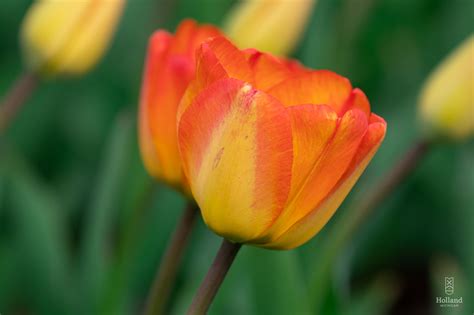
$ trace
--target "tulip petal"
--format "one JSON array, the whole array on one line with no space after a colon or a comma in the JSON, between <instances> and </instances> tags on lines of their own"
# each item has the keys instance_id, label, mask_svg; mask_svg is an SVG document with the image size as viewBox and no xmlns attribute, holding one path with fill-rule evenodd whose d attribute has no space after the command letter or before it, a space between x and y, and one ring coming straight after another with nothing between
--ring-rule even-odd
<instances>
[{"instance_id":1,"label":"tulip petal","mask_svg":"<svg viewBox=\"0 0 474 315\"><path fill-rule=\"evenodd\" d=\"M207 42L203 43L196 53L197 62L195 79L191 82L182 99L178 111L178 120L181 115L200 92L213 83L218 80L226 78L234 78L251 83L253 82L253 75L244 53L239 50L226 39L223 37L217 37Z\"/></svg>"},{"instance_id":2,"label":"tulip petal","mask_svg":"<svg viewBox=\"0 0 474 315\"><path fill-rule=\"evenodd\" d=\"M176 31L175 39L171 48L171 52L175 54L184 54L190 56L194 63L196 54L196 50L205 40L222 35L219 30L215 27L211 25L198 25L195 20L190 19L186 19L180 23Z\"/></svg>"},{"instance_id":3,"label":"tulip petal","mask_svg":"<svg viewBox=\"0 0 474 315\"><path fill-rule=\"evenodd\" d=\"M176 119L178 106L185 91L195 72L195 50L201 42L208 38L219 34L218 29L212 26L201 26L192 20L185 20L179 26L174 36L164 31L157 31L150 38L144 73L140 102L139 124L140 140L140 147L145 166L151 175L171 185L187 190L181 166L177 141Z\"/></svg>"},{"instance_id":4,"label":"tulip petal","mask_svg":"<svg viewBox=\"0 0 474 315\"><path fill-rule=\"evenodd\" d=\"M342 116L344 106L352 90L351 82L348 79L330 71L324 70L317 70L308 72L288 79L271 88L268 93L281 101L286 106L293 106L301 104L325 104L331 106L338 114Z\"/></svg>"},{"instance_id":5,"label":"tulip petal","mask_svg":"<svg viewBox=\"0 0 474 315\"><path fill-rule=\"evenodd\" d=\"M367 129L367 119L364 113L358 110L349 111L342 117L336 129L335 122L335 113L322 106L314 106L320 108L318 114L321 127L308 123L300 123L308 113L307 107L296 106L290 108L298 124L294 124L293 135L295 156L293 170L293 174L298 173L298 175L293 175L290 195L285 209L268 231L264 231L263 238L258 241L267 243L278 237L299 220L309 213L329 194L348 168L358 149L362 139ZM316 133L322 138L317 139Z\"/></svg>"},{"instance_id":6,"label":"tulip petal","mask_svg":"<svg viewBox=\"0 0 474 315\"><path fill-rule=\"evenodd\" d=\"M378 122L372 123L368 128L366 133L348 169L330 194L312 211L306 216L297 222L276 240L263 246L268 248L279 249L290 249L301 245L310 239L323 228L346 197L375 154L384 138L386 130L386 124L382 119Z\"/></svg>"},{"instance_id":7,"label":"tulip petal","mask_svg":"<svg viewBox=\"0 0 474 315\"><path fill-rule=\"evenodd\" d=\"M271 55L259 52L253 49L249 49L244 52L246 52L249 63L254 73L255 87L263 91L265 91L286 79L309 71L295 61L291 61L275 57Z\"/></svg>"},{"instance_id":8,"label":"tulip petal","mask_svg":"<svg viewBox=\"0 0 474 315\"><path fill-rule=\"evenodd\" d=\"M345 112L352 109L356 108L360 110L365 113L367 117L369 117L371 113L370 104L367 97L364 92L357 88L353 89L342 110L342 112Z\"/></svg>"},{"instance_id":9,"label":"tulip petal","mask_svg":"<svg viewBox=\"0 0 474 315\"><path fill-rule=\"evenodd\" d=\"M197 30L197 24L194 20L190 19L186 19L179 24L176 30L175 35L175 39L172 44L171 49L171 53L176 54L190 54L188 55L194 54L189 50L191 47L190 42L195 34Z\"/></svg>"},{"instance_id":10,"label":"tulip petal","mask_svg":"<svg viewBox=\"0 0 474 315\"><path fill-rule=\"evenodd\" d=\"M153 176L164 179L170 184L180 183L182 176L179 154L176 138L176 123L175 119L177 111L177 106L193 74L193 64L186 56L169 55L173 39L171 35L162 31L158 31L151 38L146 63L141 96L139 117L140 121L140 143L143 157L146 167Z\"/></svg>"},{"instance_id":11,"label":"tulip petal","mask_svg":"<svg viewBox=\"0 0 474 315\"><path fill-rule=\"evenodd\" d=\"M203 91L198 96L182 115L178 126L178 140L185 173L189 179L192 192L202 211L203 217L207 225L218 234L234 241L241 242L250 240L266 228L283 209L290 189L292 158L292 142L290 118L285 108L275 99L252 88L249 84L233 79L224 79L216 82Z\"/></svg>"},{"instance_id":12,"label":"tulip petal","mask_svg":"<svg viewBox=\"0 0 474 315\"><path fill-rule=\"evenodd\" d=\"M209 57L213 58L208 54L212 54L219 62L226 72L229 77L252 83L253 81L253 77L251 69L247 61L245 54L224 37L218 37L207 42L202 45L203 54L203 58ZM213 69L207 69L208 72Z\"/></svg>"}]
</instances>

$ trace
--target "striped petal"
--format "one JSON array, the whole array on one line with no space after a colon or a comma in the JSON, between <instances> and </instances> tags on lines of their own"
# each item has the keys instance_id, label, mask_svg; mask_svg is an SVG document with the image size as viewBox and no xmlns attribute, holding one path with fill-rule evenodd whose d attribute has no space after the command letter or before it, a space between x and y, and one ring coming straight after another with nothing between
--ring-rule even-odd
<instances>
[{"instance_id":1,"label":"striped petal","mask_svg":"<svg viewBox=\"0 0 474 315\"><path fill-rule=\"evenodd\" d=\"M221 66L224 68L229 77L252 83L253 81L253 76L252 71L247 61L245 54L224 37L218 37L207 42L202 45L203 57L201 58L216 58ZM212 71L212 69L205 69L205 71Z\"/></svg>"},{"instance_id":2,"label":"striped petal","mask_svg":"<svg viewBox=\"0 0 474 315\"><path fill-rule=\"evenodd\" d=\"M386 130L386 123L379 117L372 114L370 120L374 122L370 124L350 165L345 173L329 195L312 211L293 225L277 239L270 243L265 244L264 247L276 249L289 249L297 247L306 242L319 232L329 220L346 197L375 154L384 138Z\"/></svg>"},{"instance_id":3,"label":"striped petal","mask_svg":"<svg viewBox=\"0 0 474 315\"><path fill-rule=\"evenodd\" d=\"M262 53L253 49L249 49L245 51L247 56L248 61L254 73L255 87L261 90L265 91L279 83L285 80L308 71L296 61L291 61L280 58L278 58L268 54Z\"/></svg>"},{"instance_id":4,"label":"striped petal","mask_svg":"<svg viewBox=\"0 0 474 315\"><path fill-rule=\"evenodd\" d=\"M207 225L218 234L234 241L244 242L252 239L271 224L283 209L290 189L292 160L293 156L290 118L285 108L277 100L252 88L249 84L233 79L224 79L216 82L200 93L197 97L181 116L178 129L178 140L185 173L189 179L192 192L201 209L203 217Z\"/></svg>"},{"instance_id":5,"label":"striped petal","mask_svg":"<svg viewBox=\"0 0 474 315\"><path fill-rule=\"evenodd\" d=\"M199 26L195 21L186 20L179 25L175 36L163 31L158 31L153 34L150 39L144 73L140 102L139 125L141 151L145 166L151 175L174 186L185 186L180 188L187 189L181 166L177 141L176 119L178 106L185 91L195 72L195 51L199 43L208 38L219 34L218 28L207 25Z\"/></svg>"},{"instance_id":6,"label":"striped petal","mask_svg":"<svg viewBox=\"0 0 474 315\"><path fill-rule=\"evenodd\" d=\"M293 106L301 104L323 104L331 106L340 116L342 116L345 103L352 91L352 86L348 79L327 70L316 70L298 76L292 77L271 88L268 93L281 101L285 106Z\"/></svg>"},{"instance_id":7,"label":"striped petal","mask_svg":"<svg viewBox=\"0 0 474 315\"><path fill-rule=\"evenodd\" d=\"M146 63L140 103L140 141L142 154L146 167L152 175L163 179L172 184L180 182L182 175L179 159L179 153L176 141L176 124L174 119L180 99L193 75L193 65L188 58L177 56L170 56L169 51L172 40L172 36L166 32L158 31L151 38Z\"/></svg>"},{"instance_id":8,"label":"striped petal","mask_svg":"<svg viewBox=\"0 0 474 315\"><path fill-rule=\"evenodd\" d=\"M294 142L295 160L292 173L299 175L293 176L290 195L285 209L268 231L264 232L264 238L259 241L270 243L298 221L312 211L332 190L347 170L358 149L363 137L366 132L368 123L364 113L358 110L349 111L341 119L337 128L335 112L321 106L314 119L320 121L321 126L316 126L312 123L301 123L309 113L307 107L295 106L292 110L294 118L293 131Z\"/></svg>"},{"instance_id":9,"label":"striped petal","mask_svg":"<svg viewBox=\"0 0 474 315\"><path fill-rule=\"evenodd\" d=\"M139 137L141 154L146 168L151 175L156 177L162 174L162 170L155 148L151 127L153 123L152 116L150 113L152 110L152 104L149 100L153 99L154 91L151 87L157 85L157 77L152 75L156 69L163 65L172 39L171 34L163 31L157 31L151 38L149 45L148 55L146 60L145 69L141 93L141 97L139 111Z\"/></svg>"},{"instance_id":10,"label":"striped petal","mask_svg":"<svg viewBox=\"0 0 474 315\"><path fill-rule=\"evenodd\" d=\"M349 110L354 109L358 109L365 113L367 117L370 117L371 112L370 105L370 104L367 97L364 93L364 92L357 88L356 88L354 89L353 89L342 110L344 113Z\"/></svg>"},{"instance_id":11,"label":"striped petal","mask_svg":"<svg viewBox=\"0 0 474 315\"><path fill-rule=\"evenodd\" d=\"M253 83L253 75L244 53L239 50L226 39L223 37L218 37L203 43L196 53L197 64L196 65L196 77L190 84L183 97L178 110L178 119L199 93L210 85L218 80L226 78L235 78L246 82Z\"/></svg>"},{"instance_id":12,"label":"striped petal","mask_svg":"<svg viewBox=\"0 0 474 315\"><path fill-rule=\"evenodd\" d=\"M220 31L215 27L211 25L200 25L195 21L191 19L186 19L180 23L176 31L175 39L172 45L171 49L171 53L176 54L181 54L189 56L194 63L196 49L206 40L210 38L216 37L222 35Z\"/></svg>"}]
</instances>

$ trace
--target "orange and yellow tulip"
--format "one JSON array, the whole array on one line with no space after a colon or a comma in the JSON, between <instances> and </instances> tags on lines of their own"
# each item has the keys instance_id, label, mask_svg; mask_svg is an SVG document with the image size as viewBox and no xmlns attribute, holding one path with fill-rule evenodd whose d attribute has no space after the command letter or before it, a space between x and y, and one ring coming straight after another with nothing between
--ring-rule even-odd
<instances>
[{"instance_id":1,"label":"orange and yellow tulip","mask_svg":"<svg viewBox=\"0 0 474 315\"><path fill-rule=\"evenodd\" d=\"M194 197L200 207L205 223L216 233L234 242L246 243L267 248L286 249L297 247L312 238L327 222L345 198L374 155L385 136L386 124L382 118L372 113L367 97L361 90L353 88L349 80L330 71L306 69L297 62L284 60L253 50L240 51L223 37L217 37L203 44L198 51L196 77L189 85L178 110L178 142L184 170Z\"/></svg>"},{"instance_id":2,"label":"orange and yellow tulip","mask_svg":"<svg viewBox=\"0 0 474 315\"><path fill-rule=\"evenodd\" d=\"M22 46L27 64L32 71L46 76L67 75L80 75L88 71L100 60L111 40L123 10L125 0L89 0L73 1L41 0L34 3L27 14L22 27L21 38Z\"/></svg>"},{"instance_id":3,"label":"orange and yellow tulip","mask_svg":"<svg viewBox=\"0 0 474 315\"><path fill-rule=\"evenodd\" d=\"M181 165L177 143L176 115L178 105L183 94L195 73L195 51L205 39L220 35L219 29L209 25L198 26L193 20L185 20L179 26L174 36L165 31L157 31L150 38L143 79L140 103L139 120L139 139L142 158L148 172L154 177L182 190L187 191L187 185L181 169Z\"/></svg>"}]
</instances>

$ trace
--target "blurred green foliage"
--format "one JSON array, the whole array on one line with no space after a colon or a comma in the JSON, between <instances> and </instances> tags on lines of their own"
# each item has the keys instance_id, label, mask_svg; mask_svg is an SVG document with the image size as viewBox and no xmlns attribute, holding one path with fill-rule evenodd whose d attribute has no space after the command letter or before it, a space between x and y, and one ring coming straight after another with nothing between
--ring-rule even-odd
<instances>
[{"instance_id":1,"label":"blurred green foliage","mask_svg":"<svg viewBox=\"0 0 474 315\"><path fill-rule=\"evenodd\" d=\"M340 216L356 198L362 198L417 138L416 102L419 88L431 69L452 49L473 31L474 3L470 0L319 0L303 39L294 56L310 67L331 69L348 77L369 96L373 110L388 121L388 135L378 154L345 203L323 231L307 244L295 251L277 252L245 247L239 255L211 309L211 314L454 314L472 314L474 307L474 143L440 144L434 148L413 175L367 219L332 265L320 299L312 296L310 288L318 279L311 278L322 254L319 250L327 241L328 230L337 229ZM82 78L43 82L0 142L0 314L134 314L140 311L166 243L185 202L180 196L163 185L154 185L143 169L138 152L135 129L136 111L147 38L157 28L174 29L181 19L187 17L221 25L234 0L139 0L128 2L123 20L110 50L96 69ZM217 249L220 240L199 223L193 234L170 302L171 314L184 314ZM3 0L0 6L0 94L4 94L23 68L17 38L22 19L32 0ZM461 284L465 302L460 309L442 310L435 304L435 296L442 295L444 277L454 274Z\"/></svg>"}]
</instances>

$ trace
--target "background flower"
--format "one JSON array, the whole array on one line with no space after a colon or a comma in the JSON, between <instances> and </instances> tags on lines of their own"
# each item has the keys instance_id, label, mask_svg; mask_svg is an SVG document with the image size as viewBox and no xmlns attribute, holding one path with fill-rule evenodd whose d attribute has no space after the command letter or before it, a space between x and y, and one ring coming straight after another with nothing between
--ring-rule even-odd
<instances>
[{"instance_id":1,"label":"background flower","mask_svg":"<svg viewBox=\"0 0 474 315\"><path fill-rule=\"evenodd\" d=\"M303 36L313 8L317 1L315 0L274 0L270 1L252 0L238 2L229 14L225 28L227 35L232 39L235 44L241 48L255 48L267 52L282 56L292 53Z\"/></svg>"},{"instance_id":2,"label":"background flower","mask_svg":"<svg viewBox=\"0 0 474 315\"><path fill-rule=\"evenodd\" d=\"M426 132L432 137L444 136L462 139L474 136L474 35L472 35L462 43L447 57L436 67L427 79L423 87L420 97L420 116Z\"/></svg>"},{"instance_id":3,"label":"background flower","mask_svg":"<svg viewBox=\"0 0 474 315\"><path fill-rule=\"evenodd\" d=\"M140 103L139 126L140 147L143 160L148 171L154 177L180 189L187 190L187 184L182 172L177 143L176 117L178 105L184 92L195 73L195 51L203 41L210 37L220 35L219 29L209 25L198 26L193 20L185 20L180 24L174 36L163 30L155 32L150 39L144 74Z\"/></svg>"},{"instance_id":4,"label":"background flower","mask_svg":"<svg viewBox=\"0 0 474 315\"><path fill-rule=\"evenodd\" d=\"M126 0L101 0L65 1L43 0L33 3L26 16L22 27L21 40L27 63L31 70L46 75L78 75L88 71L100 60L110 42L120 18Z\"/></svg>"}]
</instances>

